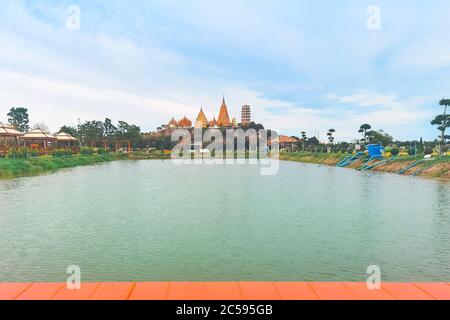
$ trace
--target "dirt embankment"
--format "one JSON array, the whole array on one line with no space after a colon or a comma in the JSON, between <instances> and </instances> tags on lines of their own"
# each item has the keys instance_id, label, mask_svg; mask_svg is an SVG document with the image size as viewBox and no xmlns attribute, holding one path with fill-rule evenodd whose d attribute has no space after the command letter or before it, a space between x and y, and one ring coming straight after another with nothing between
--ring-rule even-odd
<instances>
[{"instance_id":1,"label":"dirt embankment","mask_svg":"<svg viewBox=\"0 0 450 320\"><path fill-rule=\"evenodd\" d=\"M415 166L402 173L405 175L413 175L423 178L445 180L450 181L450 157L442 157L424 161L422 161ZM340 161L344 159L347 155L337 154L320 154L298 153L281 153L280 158L283 160L300 162L305 163L314 163L332 166L336 166ZM422 159L418 157L411 157L409 158L404 158L390 159L385 163L370 169L371 171L389 173L396 173L407 168ZM355 162L347 167L353 169L360 170L367 161L366 159ZM375 164L379 162L379 159L370 163L371 164Z\"/></svg>"}]
</instances>

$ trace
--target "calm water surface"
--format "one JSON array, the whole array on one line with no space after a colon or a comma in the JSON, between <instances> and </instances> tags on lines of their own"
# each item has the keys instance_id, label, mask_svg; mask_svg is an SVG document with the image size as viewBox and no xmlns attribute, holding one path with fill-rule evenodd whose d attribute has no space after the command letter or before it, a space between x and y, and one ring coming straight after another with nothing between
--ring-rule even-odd
<instances>
[{"instance_id":1,"label":"calm water surface","mask_svg":"<svg viewBox=\"0 0 450 320\"><path fill-rule=\"evenodd\" d=\"M278 176L259 176L259 166L175 166L169 161L126 161L72 169L49 175L0 182L0 281L65 281L68 265L80 265L83 281L218 280L365 281L367 267L374 264L381 267L383 280L392 281L450 281L450 184L392 175L386 175L296 163L282 162Z\"/></svg>"}]
</instances>

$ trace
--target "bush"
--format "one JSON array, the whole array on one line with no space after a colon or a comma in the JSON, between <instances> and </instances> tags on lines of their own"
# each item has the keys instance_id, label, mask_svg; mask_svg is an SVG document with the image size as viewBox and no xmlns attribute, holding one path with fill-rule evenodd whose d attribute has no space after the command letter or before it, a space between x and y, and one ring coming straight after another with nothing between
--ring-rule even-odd
<instances>
[{"instance_id":1,"label":"bush","mask_svg":"<svg viewBox=\"0 0 450 320\"><path fill-rule=\"evenodd\" d=\"M100 147L102 148L97 148L97 153L101 155L104 154L110 153L111 151L108 147L107 149Z\"/></svg>"},{"instance_id":2,"label":"bush","mask_svg":"<svg viewBox=\"0 0 450 320\"><path fill-rule=\"evenodd\" d=\"M21 147L17 149L12 149L7 153L7 157L9 158L20 159L25 159L31 157L37 157L39 154L37 150L24 147Z\"/></svg>"},{"instance_id":3,"label":"bush","mask_svg":"<svg viewBox=\"0 0 450 320\"><path fill-rule=\"evenodd\" d=\"M92 155L93 153L93 149L92 149L88 147L82 147L80 151L80 154L83 155Z\"/></svg>"},{"instance_id":4,"label":"bush","mask_svg":"<svg viewBox=\"0 0 450 320\"><path fill-rule=\"evenodd\" d=\"M433 149L428 147L426 149L425 147L424 153L425 155L429 155L433 154Z\"/></svg>"},{"instance_id":5,"label":"bush","mask_svg":"<svg viewBox=\"0 0 450 320\"><path fill-rule=\"evenodd\" d=\"M68 149L55 149L52 154L53 154L54 157L61 157L72 156L73 154L72 150Z\"/></svg>"},{"instance_id":6,"label":"bush","mask_svg":"<svg viewBox=\"0 0 450 320\"><path fill-rule=\"evenodd\" d=\"M390 153L391 151L392 156L398 156L400 152L401 151L397 148L391 148Z\"/></svg>"}]
</instances>

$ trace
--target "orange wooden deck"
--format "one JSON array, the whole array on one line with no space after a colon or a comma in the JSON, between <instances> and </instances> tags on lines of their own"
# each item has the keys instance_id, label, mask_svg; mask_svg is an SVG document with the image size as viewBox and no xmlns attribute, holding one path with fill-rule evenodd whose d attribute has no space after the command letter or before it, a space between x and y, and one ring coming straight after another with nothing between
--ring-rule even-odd
<instances>
[{"instance_id":1,"label":"orange wooden deck","mask_svg":"<svg viewBox=\"0 0 450 320\"><path fill-rule=\"evenodd\" d=\"M383 283L381 290L368 290L365 283L341 282L337 283L287 282L150 282L146 283L124 282L114 283L82 283L81 290L67 290L65 283L0 283L0 300L450 300L450 283Z\"/></svg>"}]
</instances>

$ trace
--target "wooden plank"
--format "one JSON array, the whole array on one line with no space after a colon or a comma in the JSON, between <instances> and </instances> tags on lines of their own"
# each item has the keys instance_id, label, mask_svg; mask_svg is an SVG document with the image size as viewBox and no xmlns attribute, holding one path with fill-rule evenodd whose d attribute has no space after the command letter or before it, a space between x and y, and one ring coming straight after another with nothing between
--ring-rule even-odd
<instances>
[{"instance_id":1,"label":"wooden plank","mask_svg":"<svg viewBox=\"0 0 450 320\"><path fill-rule=\"evenodd\" d=\"M148 282L146 283L137 283L132 292L129 299L132 300L164 300L167 294L169 286L169 282Z\"/></svg>"},{"instance_id":2,"label":"wooden plank","mask_svg":"<svg viewBox=\"0 0 450 320\"><path fill-rule=\"evenodd\" d=\"M204 282L170 282L166 297L167 300L201 300L205 299L204 292Z\"/></svg>"},{"instance_id":3,"label":"wooden plank","mask_svg":"<svg viewBox=\"0 0 450 320\"><path fill-rule=\"evenodd\" d=\"M111 283L101 283L90 298L90 300L127 300L129 297L136 283L128 282L113 282Z\"/></svg>"},{"instance_id":4,"label":"wooden plank","mask_svg":"<svg viewBox=\"0 0 450 320\"><path fill-rule=\"evenodd\" d=\"M66 285L51 299L53 300L87 300L91 297L98 287L99 287L100 283L81 283L81 287L79 290L77 289L72 290L68 289Z\"/></svg>"},{"instance_id":5,"label":"wooden plank","mask_svg":"<svg viewBox=\"0 0 450 320\"><path fill-rule=\"evenodd\" d=\"M314 282L309 284L315 293L317 294L320 300L354 300L357 298L341 283L332 283Z\"/></svg>"},{"instance_id":6,"label":"wooden plank","mask_svg":"<svg viewBox=\"0 0 450 320\"><path fill-rule=\"evenodd\" d=\"M277 291L281 299L286 300L317 300L318 296L314 292L307 283L303 283L297 282L298 283L288 282L276 282L274 284Z\"/></svg>"},{"instance_id":7,"label":"wooden plank","mask_svg":"<svg viewBox=\"0 0 450 320\"><path fill-rule=\"evenodd\" d=\"M204 292L206 300L242 300L238 282L208 282L204 284Z\"/></svg>"},{"instance_id":8,"label":"wooden plank","mask_svg":"<svg viewBox=\"0 0 450 320\"><path fill-rule=\"evenodd\" d=\"M352 294L356 299L361 300L395 300L395 298L385 290L381 286L381 289L377 289L371 290L368 288L366 283L349 283L347 282L343 284Z\"/></svg>"},{"instance_id":9,"label":"wooden plank","mask_svg":"<svg viewBox=\"0 0 450 320\"><path fill-rule=\"evenodd\" d=\"M417 287L410 283L382 283L382 288L384 289L392 295L399 300L433 300L433 297L427 294L421 290Z\"/></svg>"},{"instance_id":10,"label":"wooden plank","mask_svg":"<svg viewBox=\"0 0 450 320\"><path fill-rule=\"evenodd\" d=\"M244 282L240 283L234 282L174 282L120 283L82 283L82 290L68 290L65 283L0 283L0 300L47 300L51 299L58 300L124 300L128 299L139 300L160 300L164 299L175 300L273 300L279 299L292 300L311 300L315 299L330 300L345 300L349 299L370 300L389 300L393 299L410 300L427 300L431 299L450 300L450 284L446 283L382 283L382 290L369 290L364 283L320 283L284 282Z\"/></svg>"},{"instance_id":11,"label":"wooden plank","mask_svg":"<svg viewBox=\"0 0 450 320\"><path fill-rule=\"evenodd\" d=\"M435 299L440 300L450 300L450 286L445 283L415 283L415 285L424 291Z\"/></svg>"},{"instance_id":12,"label":"wooden plank","mask_svg":"<svg viewBox=\"0 0 450 320\"><path fill-rule=\"evenodd\" d=\"M66 285L62 283L33 283L32 285L16 298L16 300L49 300L53 298L57 293L60 290Z\"/></svg>"},{"instance_id":13,"label":"wooden plank","mask_svg":"<svg viewBox=\"0 0 450 320\"><path fill-rule=\"evenodd\" d=\"M0 284L0 300L12 300L19 296L22 293L32 285L32 283L4 283Z\"/></svg>"},{"instance_id":14,"label":"wooden plank","mask_svg":"<svg viewBox=\"0 0 450 320\"><path fill-rule=\"evenodd\" d=\"M240 282L239 285L242 295L243 300L280 300L280 297L276 290L275 285L271 282Z\"/></svg>"}]
</instances>

